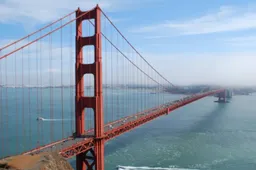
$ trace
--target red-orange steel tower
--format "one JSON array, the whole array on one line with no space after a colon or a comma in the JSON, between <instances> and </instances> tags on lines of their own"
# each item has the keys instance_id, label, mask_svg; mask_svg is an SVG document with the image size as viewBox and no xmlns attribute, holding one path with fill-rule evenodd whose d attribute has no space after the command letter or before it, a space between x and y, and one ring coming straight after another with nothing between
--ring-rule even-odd
<instances>
[{"instance_id":1,"label":"red-orange steel tower","mask_svg":"<svg viewBox=\"0 0 256 170\"><path fill-rule=\"evenodd\" d=\"M76 22L76 97L75 101L76 105L76 137L81 137L84 135L85 127L85 108L91 108L94 110L95 138L95 145L94 149L88 151L80 154L76 156L76 165L78 170L91 170L94 168L97 170L104 170L104 138L103 140L104 130L103 102L102 91L102 60L101 53L102 55L101 40L101 11L98 5L93 10L85 12L81 12L79 8L76 12L76 17L81 16ZM83 76L86 74L92 74L94 77L94 97L89 97L84 94L84 80ZM95 35L87 37L83 37L82 32L82 22L85 20L94 19L95 23ZM94 49L95 61L91 64L83 64L83 46L93 45Z\"/></svg>"}]
</instances>

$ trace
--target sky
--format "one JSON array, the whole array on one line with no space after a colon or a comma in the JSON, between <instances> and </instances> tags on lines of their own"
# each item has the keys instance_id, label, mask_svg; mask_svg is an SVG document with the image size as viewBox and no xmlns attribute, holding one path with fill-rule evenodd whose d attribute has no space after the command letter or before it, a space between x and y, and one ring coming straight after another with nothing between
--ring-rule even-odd
<instances>
[{"instance_id":1,"label":"sky","mask_svg":"<svg viewBox=\"0 0 256 170\"><path fill-rule=\"evenodd\" d=\"M170 81L174 84L180 85L197 84L204 84L246 86L251 86L256 85L256 47L256 3L252 0L216 0L212 1L198 0L189 1L189 0L108 0L46 0L42 1L28 0L0 0L0 46L24 36L72 11L76 10L79 6L81 10L89 10L97 4L101 7L125 36L152 65Z\"/></svg>"}]
</instances>

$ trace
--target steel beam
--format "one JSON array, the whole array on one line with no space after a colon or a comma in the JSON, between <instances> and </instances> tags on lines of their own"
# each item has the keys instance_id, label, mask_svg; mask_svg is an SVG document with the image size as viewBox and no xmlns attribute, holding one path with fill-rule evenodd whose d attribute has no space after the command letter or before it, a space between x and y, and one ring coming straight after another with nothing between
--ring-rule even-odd
<instances>
[{"instance_id":1,"label":"steel beam","mask_svg":"<svg viewBox=\"0 0 256 170\"><path fill-rule=\"evenodd\" d=\"M85 118L84 114L86 108L92 108L94 112L94 138L93 140L94 148L92 151L91 142L86 143L86 142L78 146L77 145L73 146L73 151L64 152L67 156L70 154L77 154L76 159L77 170L88 170L92 169L99 170L104 170L104 117L103 112L102 79L102 63L101 28L101 10L98 5L91 11L82 12L79 8L76 13L76 17L80 17L76 22L76 101L76 137L81 137L84 135L85 127ZM85 74L92 74L94 77L94 97L89 97L84 94L84 80L83 78ZM95 35L88 37L83 37L82 32L82 20L88 20L93 18L95 21L94 25L95 31ZM89 45L94 45L94 63L90 64L83 64L83 57L82 48ZM90 150L91 156L88 157L88 150Z\"/></svg>"},{"instance_id":2,"label":"steel beam","mask_svg":"<svg viewBox=\"0 0 256 170\"><path fill-rule=\"evenodd\" d=\"M138 117L138 118L132 121L123 124L105 132L103 137L104 137L105 142L106 141L110 140L122 134L132 130L144 124L157 118L181 107L196 101L207 96L209 96L215 94L221 93L226 90L222 89L218 89L220 90L214 90L207 92L195 95L190 98L186 99L185 98L180 100L180 101L170 105L163 107L163 105L153 108L146 110L146 111L135 114L122 119L112 122L112 124L117 123L125 119L130 118L134 116ZM86 151L92 149L94 145L95 147L96 141L96 140L92 138L90 138L80 142L75 145L65 149L60 152L61 155L66 158L70 158L78 154Z\"/></svg>"}]
</instances>

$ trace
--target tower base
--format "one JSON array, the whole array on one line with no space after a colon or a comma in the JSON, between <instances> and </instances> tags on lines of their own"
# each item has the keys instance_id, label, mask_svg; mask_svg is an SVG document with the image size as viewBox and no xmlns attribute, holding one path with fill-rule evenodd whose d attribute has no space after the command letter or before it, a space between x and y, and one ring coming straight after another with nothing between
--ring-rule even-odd
<instances>
[{"instance_id":1,"label":"tower base","mask_svg":"<svg viewBox=\"0 0 256 170\"><path fill-rule=\"evenodd\" d=\"M213 102L220 103L229 103L229 101L219 100L221 101L218 100Z\"/></svg>"}]
</instances>

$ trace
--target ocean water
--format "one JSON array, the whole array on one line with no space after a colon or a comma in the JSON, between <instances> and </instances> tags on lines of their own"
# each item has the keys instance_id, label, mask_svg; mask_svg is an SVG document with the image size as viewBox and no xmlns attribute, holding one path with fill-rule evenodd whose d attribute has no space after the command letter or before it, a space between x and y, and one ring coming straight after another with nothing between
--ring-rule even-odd
<instances>
[{"instance_id":1,"label":"ocean water","mask_svg":"<svg viewBox=\"0 0 256 170\"><path fill-rule=\"evenodd\" d=\"M105 152L105 170L188 170L192 169L209 170L256 170L256 104L256 94L246 96L234 96L228 104L219 104L212 101L217 100L213 97L207 97L170 113L131 131L106 143ZM17 129L15 107L11 105L12 101L17 101L14 94L8 100L8 111L9 115L4 115L5 109L5 101L2 97L1 111L2 115L0 133L1 142L8 141L5 145L1 144L0 151L0 157L21 152L37 145L38 138L40 138L42 143L46 143L50 141L50 121L43 121L44 123L40 124L42 132L38 135L36 116L36 100L33 96L37 92L32 90L31 97L32 106L30 116L25 117L25 124L18 124L21 128ZM65 111L64 115L67 121L63 121L67 135L72 132L72 128L68 120L72 118L69 106L72 101L68 91L64 93ZM43 103L45 112L44 119L50 118L49 109L48 92L45 90ZM147 104L151 106L157 105L158 100L156 95L146 93L142 97L150 98ZM60 107L56 99L54 103L55 109L55 113L54 118L57 123L61 117L60 111ZM60 134L61 122L54 125L55 132L54 139L61 139L61 132ZM134 106L141 98L130 96L130 106ZM118 108L125 111L129 109L129 103L121 103ZM115 91L115 93L111 92L111 94L119 97L126 96L123 91ZM181 95L169 95L165 98L169 100L174 100L183 96ZM29 140L29 126L28 119L32 119L31 125L34 129L30 132L33 138ZM9 117L8 128L4 126L8 123L3 121L5 116ZM18 121L22 119L20 107L18 115ZM70 160L71 164L75 169L75 164L74 160ZM33 142L29 146L25 144L29 142ZM25 136L22 128L26 129ZM8 93L12 93L15 91L9 90ZM107 105L104 109L110 109ZM109 97L104 100L111 100ZM137 94L137 92L128 94ZM28 111L26 107L24 112ZM6 147L13 146L10 148Z\"/></svg>"},{"instance_id":2,"label":"ocean water","mask_svg":"<svg viewBox=\"0 0 256 170\"><path fill-rule=\"evenodd\" d=\"M195 169L206 170L256 170L256 112L256 94L246 96L233 96L229 103L223 104L215 103L213 97L208 97L172 112L167 116L161 117L115 139L107 143L105 149L105 166L107 170L179 170Z\"/></svg>"}]
</instances>

